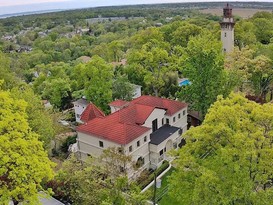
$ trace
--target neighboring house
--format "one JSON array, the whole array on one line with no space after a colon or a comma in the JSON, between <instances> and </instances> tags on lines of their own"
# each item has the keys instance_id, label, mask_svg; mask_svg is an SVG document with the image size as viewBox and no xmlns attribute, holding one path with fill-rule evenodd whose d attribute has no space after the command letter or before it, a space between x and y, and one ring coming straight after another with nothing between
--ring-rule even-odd
<instances>
[{"instance_id":1,"label":"neighboring house","mask_svg":"<svg viewBox=\"0 0 273 205\"><path fill-rule=\"evenodd\" d=\"M80 119L81 122L83 123L87 123L87 122L92 120L96 118L101 118L105 117L105 114L98 108L92 103L89 103L86 108L82 113Z\"/></svg>"},{"instance_id":2,"label":"neighboring house","mask_svg":"<svg viewBox=\"0 0 273 205\"><path fill-rule=\"evenodd\" d=\"M129 102L119 100L110 103L112 113L109 115L104 117L100 116L94 118L77 128L78 136L77 140L79 151L79 155L82 160L86 159L87 156L98 157L102 154L103 150L112 147L121 147L125 155L131 155L133 161L139 168L136 173L132 168L127 177L133 177L142 170L160 166L164 160L168 159L166 153L172 149L176 149L184 143L180 135L187 130L187 104L177 101L151 96L142 96Z\"/></svg>"},{"instance_id":3,"label":"neighboring house","mask_svg":"<svg viewBox=\"0 0 273 205\"><path fill-rule=\"evenodd\" d=\"M76 59L83 63L88 63L91 59L91 57L87 56L82 56Z\"/></svg>"},{"instance_id":4,"label":"neighboring house","mask_svg":"<svg viewBox=\"0 0 273 205\"><path fill-rule=\"evenodd\" d=\"M202 118L199 112L197 111L192 111L188 112L188 121L187 119L188 125L188 129L192 126L196 127L197 126L201 125L202 121Z\"/></svg>"},{"instance_id":5,"label":"neighboring house","mask_svg":"<svg viewBox=\"0 0 273 205\"><path fill-rule=\"evenodd\" d=\"M78 100L74 102L73 101L74 107L76 122L81 123L83 122L80 119L83 112L86 108L88 105L89 104L87 100L83 98L82 98Z\"/></svg>"},{"instance_id":6,"label":"neighboring house","mask_svg":"<svg viewBox=\"0 0 273 205\"><path fill-rule=\"evenodd\" d=\"M52 197L45 194L46 193L40 192L41 196L40 194L39 199L41 205L64 205L63 203ZM14 205L14 204L11 200L8 205ZM23 203L19 203L19 205L23 205Z\"/></svg>"},{"instance_id":7,"label":"neighboring house","mask_svg":"<svg viewBox=\"0 0 273 205\"><path fill-rule=\"evenodd\" d=\"M141 96L141 87L143 86L133 84L133 98L132 96L133 99L137 98Z\"/></svg>"}]
</instances>

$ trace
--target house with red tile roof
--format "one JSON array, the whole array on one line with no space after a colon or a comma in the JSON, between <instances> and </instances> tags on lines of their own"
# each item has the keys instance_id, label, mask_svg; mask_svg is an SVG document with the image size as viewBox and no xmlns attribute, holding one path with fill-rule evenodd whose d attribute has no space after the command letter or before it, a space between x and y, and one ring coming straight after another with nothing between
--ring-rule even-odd
<instances>
[{"instance_id":1,"label":"house with red tile roof","mask_svg":"<svg viewBox=\"0 0 273 205\"><path fill-rule=\"evenodd\" d=\"M178 101L162 98L150 96L141 96L129 102L118 100L109 104L111 108L112 113L106 116L92 104L87 106L86 110L83 112L81 120L85 123L77 127L78 136L77 140L80 158L84 160L87 156L98 157L102 154L103 150L112 147L121 147L124 153L132 156L132 160L139 166L138 172L148 168L160 166L164 160L168 159L167 154L171 149L175 149L184 144L181 134L187 130L187 104ZM132 171L129 177L133 177L136 173Z\"/></svg>"},{"instance_id":2,"label":"house with red tile roof","mask_svg":"<svg viewBox=\"0 0 273 205\"><path fill-rule=\"evenodd\" d=\"M106 116L105 115L97 106L90 102L89 104L88 102L85 98L81 98L73 103L74 104L74 108L75 114L76 122L81 123L85 123L95 118L102 117Z\"/></svg>"},{"instance_id":3,"label":"house with red tile roof","mask_svg":"<svg viewBox=\"0 0 273 205\"><path fill-rule=\"evenodd\" d=\"M80 119L83 112L86 108L88 106L89 102L83 97L83 98L76 100L78 101L73 102L74 108L74 110L76 122L81 123L82 123L81 119Z\"/></svg>"}]
</instances>

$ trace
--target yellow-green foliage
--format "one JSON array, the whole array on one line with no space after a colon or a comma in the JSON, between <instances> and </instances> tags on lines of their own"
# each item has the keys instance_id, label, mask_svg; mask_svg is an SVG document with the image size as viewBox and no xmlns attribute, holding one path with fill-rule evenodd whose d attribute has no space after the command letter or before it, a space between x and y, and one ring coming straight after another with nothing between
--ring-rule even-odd
<instances>
[{"instance_id":1,"label":"yellow-green foliage","mask_svg":"<svg viewBox=\"0 0 273 205\"><path fill-rule=\"evenodd\" d=\"M272 170L273 158L273 104L267 104L261 105L248 100L237 94L231 94L227 99L219 97L210 109L202 125L191 129L183 135L188 143L179 151L178 160L176 161L177 171L171 176L170 185L170 195L182 204L206 204L210 205L227 204L272 204L273 191L272 182L273 168Z\"/></svg>"},{"instance_id":2,"label":"yellow-green foliage","mask_svg":"<svg viewBox=\"0 0 273 205\"><path fill-rule=\"evenodd\" d=\"M53 170L52 172L53 163L48 158L46 153L43 148L42 143L38 140L38 136L36 133L32 132L27 121L27 117L26 110L27 104L25 101L12 98L9 92L0 90L0 204L7 204L10 199L17 202L27 202L27 204L37 204L38 191L43 190L40 184L44 181L53 178Z\"/></svg>"}]
</instances>

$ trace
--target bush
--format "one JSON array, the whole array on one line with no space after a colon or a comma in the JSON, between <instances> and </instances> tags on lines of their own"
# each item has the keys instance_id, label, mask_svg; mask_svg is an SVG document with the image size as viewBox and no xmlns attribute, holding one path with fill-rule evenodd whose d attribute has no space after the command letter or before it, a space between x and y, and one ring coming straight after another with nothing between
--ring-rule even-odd
<instances>
[{"instance_id":1,"label":"bush","mask_svg":"<svg viewBox=\"0 0 273 205\"><path fill-rule=\"evenodd\" d=\"M154 175L155 173L157 177L158 176L165 170L169 167L169 162L165 160L164 160L161 166L153 172L149 174L147 178L143 180L136 180L139 182L139 186L141 187L142 190L144 188L154 180ZM142 177L142 174L141 175Z\"/></svg>"}]
</instances>

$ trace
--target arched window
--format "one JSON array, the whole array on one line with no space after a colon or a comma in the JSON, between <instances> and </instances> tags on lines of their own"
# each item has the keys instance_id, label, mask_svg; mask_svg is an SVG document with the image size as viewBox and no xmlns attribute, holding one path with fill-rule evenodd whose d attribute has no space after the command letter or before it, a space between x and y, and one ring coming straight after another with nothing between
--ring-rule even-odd
<instances>
[{"instance_id":1,"label":"arched window","mask_svg":"<svg viewBox=\"0 0 273 205\"><path fill-rule=\"evenodd\" d=\"M136 167L139 168L143 166L145 161L144 162L144 158L143 157L139 157L136 163Z\"/></svg>"}]
</instances>

